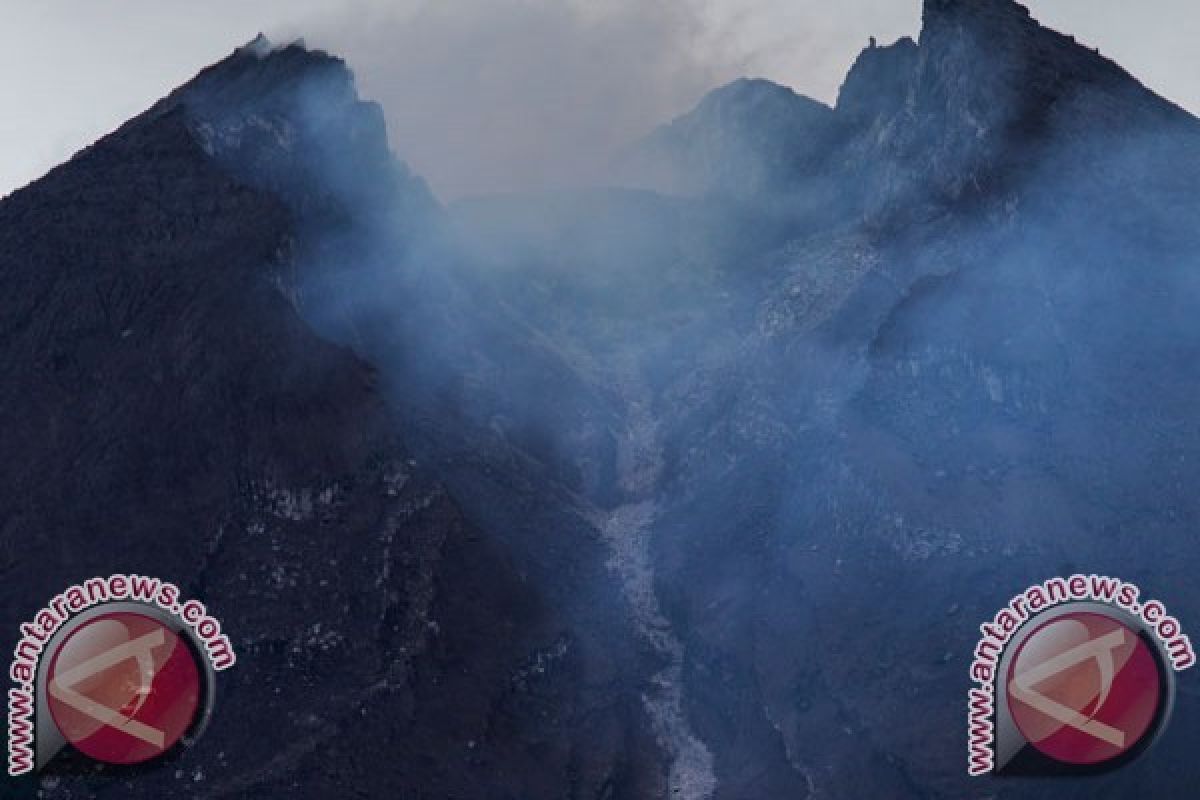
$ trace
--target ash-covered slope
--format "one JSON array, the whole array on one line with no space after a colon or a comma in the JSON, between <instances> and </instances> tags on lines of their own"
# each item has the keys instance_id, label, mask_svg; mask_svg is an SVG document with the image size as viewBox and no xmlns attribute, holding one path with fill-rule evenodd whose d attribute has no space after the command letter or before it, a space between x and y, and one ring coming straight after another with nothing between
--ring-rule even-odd
<instances>
[{"instance_id":1,"label":"ash-covered slope","mask_svg":"<svg viewBox=\"0 0 1200 800\"><path fill-rule=\"evenodd\" d=\"M1191 454L1200 446L1200 420L1196 416L1200 240L1191 221L1200 209L1200 125L1102 56L1036 23L1016 2L928 2L920 39L864 51L848 77L833 117L843 130L814 176L795 181L792 192L814 191L821 202L852 210L839 224L805 230L811 216L799 215L794 238L738 268L758 275L758 313L733 358L712 357L663 392L660 409L669 416L666 504L655 538L661 593L678 627L690 629L688 681L697 734L717 747L718 796L961 797L977 792L997 797L1187 796L1197 776L1185 755L1195 740L1185 720L1200 712L1185 677L1177 721L1153 755L1087 785L966 781L964 764L966 668L978 625L1024 585L1067 570L1121 575L1152 587L1184 616L1200 618L1200 598L1189 575L1200 563L1193 535L1200 509L1189 489L1200 476ZM767 780L773 734L794 770L794 785Z\"/></svg>"},{"instance_id":2,"label":"ash-covered slope","mask_svg":"<svg viewBox=\"0 0 1200 800\"><path fill-rule=\"evenodd\" d=\"M1142 583L1186 617L1200 619L1200 596L1188 575L1200 566L1192 534L1200 516L1195 498L1200 337L1200 238L1192 221L1200 210L1200 124L1098 53L1036 23L1022 6L1008 0L927 0L920 37L862 52L831 110L761 82L732 83L633 149L651 185L687 197L606 199L664 232L637 256L625 251L644 236L609 207L559 219L569 205L556 198L538 229L506 203L513 232L535 242L507 280L514 297L529 283L568 298L615 274L633 295L569 306L552 330L587 352L620 352L634 367L625 387L631 419L651 407L652 433L641 437L658 455L650 554L658 600L685 652L681 672L691 733L711 750L714 788L693 797L1000 797L1187 796L1198 776L1185 755L1195 740L1185 722L1174 725L1150 757L1086 785L968 782L964 773L966 666L981 623L1022 587L1050 575L1077 570L1119 575ZM577 244L599 239L622 243L612 267L598 273L588 247L554 245L559 230ZM476 207L455 210L495 239L497 219ZM662 299L658 315L625 316L642 291ZM1177 720L1200 713L1185 677Z\"/></svg>"},{"instance_id":3,"label":"ash-covered slope","mask_svg":"<svg viewBox=\"0 0 1200 800\"><path fill-rule=\"evenodd\" d=\"M475 498L456 499L430 466L414 461L403 416L388 407L379 373L348 350L317 335L302 317L310 264L378 252L362 242L370 207L387 220L389 254L402 261L406 242L440 213L426 189L389 154L378 109L359 102L341 61L296 45L273 51L261 41L240 50L111 135L0 204L0 270L7 292L0 306L0 356L8 370L0 391L0 506L5 636L61 587L93 575L129 571L175 581L220 617L239 654L238 667L222 675L215 717L205 737L177 761L128 776L64 761L41 784L44 797L249 797L300 796L547 797L653 793L661 772L635 696L624 691L621 675L637 651L622 646L624 622L593 621L586 629L529 574L544 569L580 578L603 568L595 542L573 540L562 522L563 549L526 564L470 515ZM513 509L533 491L508 487ZM473 457L492 468L491 456L479 447Z\"/></svg>"},{"instance_id":4,"label":"ash-covered slope","mask_svg":"<svg viewBox=\"0 0 1200 800\"><path fill-rule=\"evenodd\" d=\"M1172 728L1153 756L1086 786L966 783L963 701L976 626L1022 586L1065 570L1118 574L1144 583L1186 616L1200 617L1200 599L1187 575L1200 559L1189 537L1200 511L1190 494L1200 430L1190 404L1200 385L1197 262L1198 123L1099 54L1039 25L1016 2L930 2L920 38L862 52L832 110L761 82L735 82L633 150L640 175L683 197L616 191L472 201L449 210L469 247L454 254L455 275L476 275L528 328L528 342L549 341L586 385L542 425L501 427L500 441L519 455L548 438L561 458L594 476L575 488L614 550L610 563L650 649L665 663L645 693L671 766L695 778L670 785L688 797L960 797L979 790L1001 797L1129 795L1137 785L1180 797L1198 776L1172 765L1194 742L1186 728ZM475 336L472 356L520 363L528 348L493 350ZM1183 690L1179 715L1193 714L1194 694ZM612 435L581 436L583 418ZM469 417L488 419L486 397ZM451 359L450 375L472 359Z\"/></svg>"}]
</instances>

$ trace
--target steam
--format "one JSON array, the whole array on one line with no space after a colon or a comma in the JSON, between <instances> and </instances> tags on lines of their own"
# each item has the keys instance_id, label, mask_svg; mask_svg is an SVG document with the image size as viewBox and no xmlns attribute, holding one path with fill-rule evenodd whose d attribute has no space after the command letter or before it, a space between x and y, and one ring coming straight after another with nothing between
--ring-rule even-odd
<instances>
[{"instance_id":1,"label":"steam","mask_svg":"<svg viewBox=\"0 0 1200 800\"><path fill-rule=\"evenodd\" d=\"M764 0L649 2L632 0L592 3L581 0L460 0L415 5L360 3L353 13L312 21L302 30L308 42L344 55L355 68L362 93L385 106L393 148L446 200L479 193L539 190L606 183L608 166L615 151L693 106L709 89L745 75L761 74L796 85L800 91L831 103L847 64L872 34L887 40L916 30L918 4L863 0L855 23L830 13L827 2Z\"/></svg>"},{"instance_id":2,"label":"steam","mask_svg":"<svg viewBox=\"0 0 1200 800\"><path fill-rule=\"evenodd\" d=\"M1006 46L989 50L956 20L922 42L935 52L925 60L911 45L869 50L854 73L863 103L849 119L824 109L814 117L841 144L819 181L801 174L778 195L677 197L615 188L546 190L606 182L609 153L751 57L738 44L713 45L713 21L689 5L666 11L621 3L601 11L533 2L483 8L428 6L405 16L382 15L309 41L348 52L366 95L384 102L394 149L442 195L535 188L535 192L433 205L419 180L353 154L354 142L325 111L346 102L343 85L316 85L298 106L307 164L345 207L335 231L321 229L321 213L301 218L302 311L377 366L423 457L443 460L446 481L471 518L536 571L548 539L575 518L608 548L609 574L584 587L547 572L532 577L582 621L602 608L627 621L658 663L619 688L639 695L663 751L667 785L688 800L757 794L735 784L739 771L761 773L778 796L895 796L901 772L911 795L959 775L961 748L916 752L927 740L870 741L913 726L895 700L918 682L933 726L952 731L960 720L944 653L947 601L982 604L980 574L1019 586L1069 552L1088 556L1088 567L1140 580L1096 546L1095 527L1136 521L1178 535L1198 515L1186 490L1200 478L1179 456L1200 448L1200 433L1185 421L1193 398L1196 345L1195 171L1181 166L1197 148L1196 125L1084 52L1022 61L1032 24L1015 12L999 26ZM757 163L759 140L716 128L723 161ZM1040 87L1085 76L1031 127ZM892 668L900 641L925 669ZM539 517L523 513L534 502L560 505ZM1146 388L1127 376L1145 358ZM812 608L837 609L836 620L820 620ZM505 475L502 496L489 473Z\"/></svg>"}]
</instances>

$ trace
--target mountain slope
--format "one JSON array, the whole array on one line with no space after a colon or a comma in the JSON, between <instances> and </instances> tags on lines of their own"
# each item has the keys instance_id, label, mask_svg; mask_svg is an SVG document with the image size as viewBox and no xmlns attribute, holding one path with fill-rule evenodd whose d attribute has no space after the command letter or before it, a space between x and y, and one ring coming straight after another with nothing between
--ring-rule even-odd
<instances>
[{"instance_id":1,"label":"mountain slope","mask_svg":"<svg viewBox=\"0 0 1200 800\"><path fill-rule=\"evenodd\" d=\"M3 354L17 376L3 387L5 606L15 621L56 583L115 568L191 574L244 653L217 721L194 755L221 775L151 771L131 785L148 796L311 796L802 798L1186 796L1200 776L1190 755L1197 693L1181 684L1175 722L1150 754L1120 771L1077 784L967 780L964 770L966 663L982 622L1022 587L1060 572L1095 571L1138 581L1186 621L1200 618L1195 544L1200 347L1199 126L1104 57L1039 24L1010 0L926 0L920 37L862 52L831 109L759 80L726 86L633 151L641 175L680 195L618 189L480 199L444 208L387 150L379 111L359 101L344 65L323 53L253 42L45 179L0 204L0 271L15 290L0 309ZM82 795L84 780L67 773L48 796Z\"/></svg>"},{"instance_id":2,"label":"mountain slope","mask_svg":"<svg viewBox=\"0 0 1200 800\"><path fill-rule=\"evenodd\" d=\"M569 782L582 797L617 792L650 793L659 773L636 700L606 686L619 678L626 656L601 651L621 638L620 620L579 630L559 605L526 580L532 567L477 525L431 467L414 461L401 417L388 406L379 373L348 350L319 337L302 317L306 260L319 245L307 233L347 235L364 222L351 214L386 194L397 243L436 208L422 185L389 156L378 111L358 102L342 62L295 46L272 51L251 45L200 75L195 81L0 205L0 272L9 291L0 310L1 354L11 373L0 389L4 628L11 632L57 589L97 573L136 572L175 581L219 615L241 658L222 678L216 716L205 736L175 764L129 777L64 761L43 796L329 796L350 792L374 796L552 796ZM323 167L327 147L344 146L359 159L340 181ZM588 557L586 542L553 562L558 571ZM359 181L364 171L385 176L381 184ZM318 118L306 114L314 97L320 100Z\"/></svg>"},{"instance_id":3,"label":"mountain slope","mask_svg":"<svg viewBox=\"0 0 1200 800\"><path fill-rule=\"evenodd\" d=\"M764 79L741 79L708 93L696 108L636 143L623 158L621 172L633 181L673 193L728 193L745 199L776 191L815 171L838 133L833 112L826 106Z\"/></svg>"},{"instance_id":4,"label":"mountain slope","mask_svg":"<svg viewBox=\"0 0 1200 800\"><path fill-rule=\"evenodd\" d=\"M716 761L727 796L764 794L740 766L769 752L749 733L778 731L791 764L816 796L960 797L980 790L997 797L1130 796L1149 787L1162 796L1183 796L1195 774L1174 767L1193 739L1184 726L1172 728L1153 756L1086 786L967 782L962 765L964 666L981 622L1021 587L1063 570L1118 574L1156 588L1181 614L1196 615L1200 602L1187 575L1199 558L1189 534L1200 513L1186 489L1197 479L1189 456L1200 434L1189 400L1197 389L1197 234L1197 122L1091 51L1037 25L1015 2L929 2L920 39L862 53L834 110L847 130L830 165L845 193L826 199L858 208L856 224L799 234L755 267L771 276L759 297L760 316L736 355L672 386L659 403L668 419L668 503L655 539L666 604L678 626L689 628L691 710L701 739L726 738L730 719L739 719L747 742ZM1193 697L1182 697L1178 718L1195 713Z\"/></svg>"}]
</instances>

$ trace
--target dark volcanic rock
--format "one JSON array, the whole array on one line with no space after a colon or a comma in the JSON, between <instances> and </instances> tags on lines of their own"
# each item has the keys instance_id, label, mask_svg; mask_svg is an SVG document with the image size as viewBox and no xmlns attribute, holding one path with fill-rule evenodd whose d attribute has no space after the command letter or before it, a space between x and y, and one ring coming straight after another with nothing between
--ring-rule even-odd
<instances>
[{"instance_id":1,"label":"dark volcanic rock","mask_svg":"<svg viewBox=\"0 0 1200 800\"><path fill-rule=\"evenodd\" d=\"M438 213L429 193L388 154L378 110L358 102L341 61L294 46L273 52L247 47L47 176L0 203L0 270L8 292L0 314L1 351L10 376L0 387L3 628L10 633L60 588L91 575L128 571L174 580L221 619L240 657L237 667L221 676L216 714L206 736L176 762L130 774L103 771L84 779L69 758L44 785L46 797L276 796L549 797L653 794L659 771L637 699L622 688L621 676L637 650L621 646L624 621L594 619L584 628L527 576L540 569L580 578L604 568L589 526L571 518L559 523L563 538L586 537L537 560L482 531L431 469L413 462L401 418L387 406L377 373L349 350L318 337L302 318L304 259L314 257L313 226L321 224L323 237L357 229L351 213L385 196L398 240ZM315 168L333 147L346 147L339 177ZM358 179L364 170L381 178L372 184Z\"/></svg>"},{"instance_id":2,"label":"dark volcanic rock","mask_svg":"<svg viewBox=\"0 0 1200 800\"><path fill-rule=\"evenodd\" d=\"M848 133L831 161L847 193L865 188L860 226L802 232L756 267L775 277L762 295L759 321L737 352L677 381L662 397L671 414L667 474L674 478L656 536L661 592L678 627L689 631L689 689L698 736L717 745L718 796L791 796L805 787L829 797L1125 797L1152 787L1162 796L1185 796L1196 770L1172 766L1195 741L1186 724L1172 727L1152 756L1087 785L967 781L964 756L967 662L981 623L1020 588L1064 570L1116 574L1155 588L1186 616L1200 617L1200 598L1186 573L1198 562L1192 535L1200 507L1182 493L1197 480L1189 453L1200 445L1200 427L1189 405L1200 379L1189 357L1200 342L1195 316L1199 243L1188 219L1196 214L1198 123L1097 54L1038 24L1011 2L928 2L920 43L869 50L859 59L837 104ZM775 731L795 775L777 772L779 750L763 744ZM1192 691L1183 691L1177 719L1197 713Z\"/></svg>"},{"instance_id":3,"label":"dark volcanic rock","mask_svg":"<svg viewBox=\"0 0 1200 800\"><path fill-rule=\"evenodd\" d=\"M1080 783L967 781L965 751L966 663L982 622L1020 588L1063 571L1110 573L1140 582L1188 624L1200 618L1196 552L1200 280L1200 124L1097 53L1041 26L1009 0L926 0L921 37L861 53L832 110L765 81L737 81L633 149L634 164L677 196L621 189L473 200L444 209L388 150L379 110L360 101L341 61L300 47L242 49L46 178L0 203L0 269L9 291L0 309L0 348L12 377L0 387L5 627L10 629L60 586L90 574L133 569L175 578L223 618L243 659L224 679L213 730L177 763L126 779L108 771L85 782L74 765L47 787L47 796L262 796L832 798L1187 796L1198 779L1191 728L1199 696L1182 675L1175 722L1150 754L1120 771Z\"/></svg>"},{"instance_id":4,"label":"dark volcanic rock","mask_svg":"<svg viewBox=\"0 0 1200 800\"><path fill-rule=\"evenodd\" d=\"M851 68L839 92L836 107L838 114L845 116L856 127L872 127L878 120L892 118L902 111L907 99L908 86L917 62L919 51L916 43L908 36L888 46L873 45L862 51Z\"/></svg>"},{"instance_id":5,"label":"dark volcanic rock","mask_svg":"<svg viewBox=\"0 0 1200 800\"><path fill-rule=\"evenodd\" d=\"M1115 63L1062 34L1040 26L1023 6L1008 0L926 0L918 45L904 38L890 47L865 50L847 77L836 109L860 129L847 151L849 169L868 181L868 207L877 213L896 213L896 207L915 203L927 209L941 202L966 202L1003 195L1020 178L1044 167L1045 146L1069 140L1075 145L1090 145L1099 133L1124 134L1186 123L1190 116L1145 88Z\"/></svg>"}]
</instances>

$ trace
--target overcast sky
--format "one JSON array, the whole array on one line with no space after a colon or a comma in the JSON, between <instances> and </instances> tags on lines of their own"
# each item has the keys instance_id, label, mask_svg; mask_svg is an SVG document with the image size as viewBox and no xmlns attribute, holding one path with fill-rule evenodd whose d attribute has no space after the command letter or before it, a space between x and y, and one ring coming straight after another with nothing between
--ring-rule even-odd
<instances>
[{"instance_id":1,"label":"overcast sky","mask_svg":"<svg viewBox=\"0 0 1200 800\"><path fill-rule=\"evenodd\" d=\"M393 147L444 199L477 192L550 187L603 177L596 173L611 149L690 107L708 89L741 75L764 76L831 103L850 63L872 34L882 42L919 32L920 0L511 0L123 0L47 0L7 4L0 28L0 195L31 181L261 30L278 42L304 35L308 43L342 54L358 74L361 93L385 105ZM1029 0L1033 15L1117 60L1150 87L1194 112L1200 111L1200 10L1192 0Z\"/></svg>"}]
</instances>

